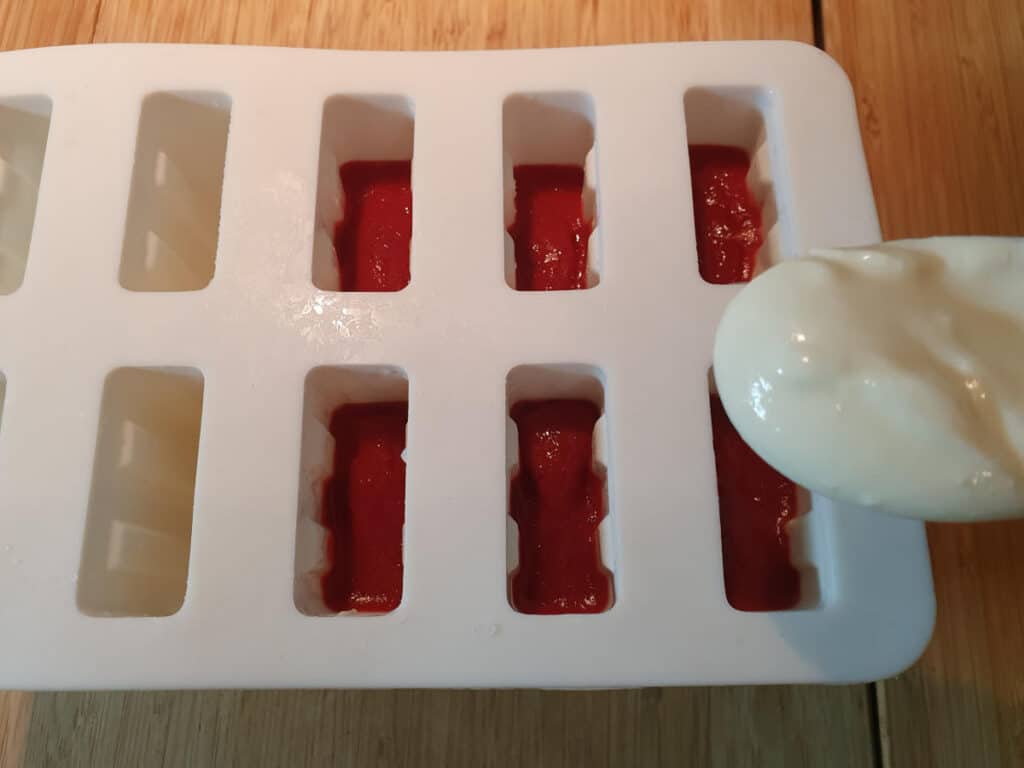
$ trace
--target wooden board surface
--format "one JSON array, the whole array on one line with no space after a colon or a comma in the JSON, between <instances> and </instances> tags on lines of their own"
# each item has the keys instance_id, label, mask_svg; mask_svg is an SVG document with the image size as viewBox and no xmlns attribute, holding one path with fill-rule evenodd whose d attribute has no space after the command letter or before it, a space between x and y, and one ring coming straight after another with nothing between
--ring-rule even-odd
<instances>
[{"instance_id":1,"label":"wooden board surface","mask_svg":"<svg viewBox=\"0 0 1024 768\"><path fill-rule=\"evenodd\" d=\"M863 766L872 763L871 720L866 686L843 688L755 688L597 692L236 692L55 694L19 695L10 703L9 751L3 765L250 765L259 764L442 765L738 765L742 764ZM810 5L792 0L764 3L752 14L746 0L688 3L671 1L547 3L542 0L475 2L383 2L367 0L333 4L295 0L208 3L104 0L98 8L82 3L59 36L53 27L69 6L56 0L27 7L11 2L0 18L27 31L4 39L7 48L80 40L70 30L98 41L177 41L299 45L344 48L464 48L562 45L721 37L774 37L810 40L812 32Z\"/></svg>"},{"instance_id":2,"label":"wooden board surface","mask_svg":"<svg viewBox=\"0 0 1024 768\"><path fill-rule=\"evenodd\" d=\"M111 693L103 694L37 694L24 764L34 766L264 765L441 766L448 768L494 766L742 766L824 766L860 768L871 765L864 688L771 688L727 689L655 689L607 692L473 691Z\"/></svg>"},{"instance_id":3,"label":"wooden board surface","mask_svg":"<svg viewBox=\"0 0 1024 768\"><path fill-rule=\"evenodd\" d=\"M460 765L788 765L871 766L875 760L871 688L670 689L609 692L255 692L0 694L0 765ZM959 231L1024 234L1024 99L1024 17L1018 0L908 0L898 3L823 0L825 44L853 76L883 226L888 237ZM95 41L173 41L295 45L346 48L479 48L748 37L812 39L810 0L601 0L550 3L543 0L369 0L223 0L218 3L105 0L0 0L0 49ZM917 668L881 687L883 752L888 765L1024 765L1024 628L1022 617L1024 522L986 526L933 528L930 533L939 597L939 623L933 645Z\"/></svg>"},{"instance_id":4,"label":"wooden board surface","mask_svg":"<svg viewBox=\"0 0 1024 768\"><path fill-rule=\"evenodd\" d=\"M91 42L101 0L44 0L37 2L30 0L0 0L0 50Z\"/></svg>"},{"instance_id":5,"label":"wooden board surface","mask_svg":"<svg viewBox=\"0 0 1024 768\"><path fill-rule=\"evenodd\" d=\"M825 48L845 66L854 83L879 212L886 238L944 234L987 234L1024 235L1024 4L1017 0L861 2L854 0L824 0ZM884 751L890 766L1024 766L1024 520L996 524L929 526L929 536L937 590L938 614L935 636L923 659L909 672L880 686Z\"/></svg>"},{"instance_id":6,"label":"wooden board surface","mask_svg":"<svg viewBox=\"0 0 1024 768\"><path fill-rule=\"evenodd\" d=\"M813 34L811 10L808 0L772 0L758 4L743 0L702 0L693 3L674 0L571 0L551 3L541 0L353 0L326 2L310 0L235 0L213 4L192 0L104 0L98 17L95 41L226 42L359 49L447 49L532 47L724 38L784 38L811 41Z\"/></svg>"}]
</instances>

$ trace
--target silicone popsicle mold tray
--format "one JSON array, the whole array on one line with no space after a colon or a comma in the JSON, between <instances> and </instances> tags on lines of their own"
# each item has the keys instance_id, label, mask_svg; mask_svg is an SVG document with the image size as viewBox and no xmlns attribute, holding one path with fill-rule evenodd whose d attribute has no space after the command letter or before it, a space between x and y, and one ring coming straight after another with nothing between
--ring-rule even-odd
<instances>
[{"instance_id":1,"label":"silicone popsicle mold tray","mask_svg":"<svg viewBox=\"0 0 1024 768\"><path fill-rule=\"evenodd\" d=\"M0 373L5 391L0 429L0 686L15 688L289 686L607 686L861 680L893 674L917 658L932 631L934 600L923 526L813 499L789 530L804 597L794 611L744 612L731 608L725 596L707 373L717 320L738 285L708 285L698 276L687 143L737 144L752 153L751 185L766 209L762 265L811 247L875 242L880 238L850 85L837 65L815 49L790 43L721 43L496 52L389 53L185 46L92 46L0 54ZM530 616L510 606L507 583L518 556L507 501L516 452L510 405L520 398L588 397L603 409L595 431L595 465L606 478L607 514L600 527L602 558L614 581L614 602L607 612ZM328 614L318 590L325 534L319 523L320 487L331 466L330 410L343 402L408 400L402 595L398 608L385 614ZM412 160L413 215L409 285L396 293L343 292L330 237L342 209L337 167L348 160ZM595 219L584 291L514 291L512 166L519 163L585 164L584 206Z\"/></svg>"}]
</instances>

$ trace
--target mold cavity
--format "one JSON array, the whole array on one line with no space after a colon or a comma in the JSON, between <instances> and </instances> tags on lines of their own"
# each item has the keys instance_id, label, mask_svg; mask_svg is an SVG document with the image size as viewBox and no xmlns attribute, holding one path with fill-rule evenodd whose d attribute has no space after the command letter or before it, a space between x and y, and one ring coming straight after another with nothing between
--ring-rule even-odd
<instances>
[{"instance_id":1,"label":"mold cavity","mask_svg":"<svg viewBox=\"0 0 1024 768\"><path fill-rule=\"evenodd\" d=\"M597 613L608 610L614 602L614 539L609 504L606 447L608 426L603 412L604 388L599 372L584 365L531 365L514 368L507 378L508 408L506 458L508 488L507 547L508 597L511 606L521 613L544 614Z\"/></svg>"},{"instance_id":2,"label":"mold cavity","mask_svg":"<svg viewBox=\"0 0 1024 768\"><path fill-rule=\"evenodd\" d=\"M104 387L92 483L78 582L77 606L83 613L99 616L165 616L175 613L183 603L186 590L193 512L193 503L203 396L203 375L194 368L118 368L109 374Z\"/></svg>"},{"instance_id":3,"label":"mold cavity","mask_svg":"<svg viewBox=\"0 0 1024 768\"><path fill-rule=\"evenodd\" d=\"M325 103L322 121L312 279L318 289L332 291L399 291L409 283L412 221L411 172L414 136L414 112L412 102L403 96L380 95L376 96L334 96Z\"/></svg>"},{"instance_id":4,"label":"mold cavity","mask_svg":"<svg viewBox=\"0 0 1024 768\"><path fill-rule=\"evenodd\" d=\"M725 590L728 601L733 608L743 611L777 611L818 607L822 601L817 566L819 543L815 541L816 529L811 515L810 494L771 467L747 445L729 419L714 387L713 375L709 374L711 419L721 525Z\"/></svg>"},{"instance_id":5,"label":"mold cavity","mask_svg":"<svg viewBox=\"0 0 1024 768\"><path fill-rule=\"evenodd\" d=\"M600 283L601 253L596 217L596 164L593 103L588 94L569 92L509 96L505 101L503 110L505 261L506 284L517 290L564 290L590 288Z\"/></svg>"},{"instance_id":6,"label":"mold cavity","mask_svg":"<svg viewBox=\"0 0 1024 768\"><path fill-rule=\"evenodd\" d=\"M790 239L779 223L776 191L773 185L773 158L780 155L772 146L774 108L770 91L756 88L692 88L685 93L684 104L693 198L697 256L700 275L706 282L719 284L745 282L777 261L781 253L788 249ZM781 162L775 161L774 166L781 169Z\"/></svg>"},{"instance_id":7,"label":"mold cavity","mask_svg":"<svg viewBox=\"0 0 1024 768\"><path fill-rule=\"evenodd\" d=\"M11 293L21 286L26 268L49 129L52 104L49 98L42 96L25 96L0 99L0 295Z\"/></svg>"},{"instance_id":8,"label":"mold cavity","mask_svg":"<svg viewBox=\"0 0 1024 768\"><path fill-rule=\"evenodd\" d=\"M394 610L401 602L403 579L402 545L405 501L405 449L408 408L408 379L401 370L391 367L316 367L307 376L305 386L295 562L294 601L301 614L324 617L342 612L378 614Z\"/></svg>"},{"instance_id":9,"label":"mold cavity","mask_svg":"<svg viewBox=\"0 0 1024 768\"><path fill-rule=\"evenodd\" d=\"M230 98L224 94L208 92L163 92L150 95L143 101L136 146L134 167L120 270L120 283L124 288L135 291L186 291L203 289L213 277L217 250L223 180L230 114Z\"/></svg>"}]
</instances>

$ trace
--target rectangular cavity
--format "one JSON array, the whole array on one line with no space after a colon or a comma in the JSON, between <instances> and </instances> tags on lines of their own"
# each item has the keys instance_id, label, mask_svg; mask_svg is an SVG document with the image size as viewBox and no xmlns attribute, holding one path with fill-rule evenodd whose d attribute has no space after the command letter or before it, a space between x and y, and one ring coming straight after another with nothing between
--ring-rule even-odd
<instances>
[{"instance_id":1,"label":"rectangular cavity","mask_svg":"<svg viewBox=\"0 0 1024 768\"><path fill-rule=\"evenodd\" d=\"M710 408L721 526L724 578L727 600L733 608L743 611L776 611L816 607L820 602L820 588L814 553L813 531L809 527L810 496L808 492L772 468L748 446L730 421L712 382Z\"/></svg>"},{"instance_id":2,"label":"rectangular cavity","mask_svg":"<svg viewBox=\"0 0 1024 768\"><path fill-rule=\"evenodd\" d=\"M379 614L393 610L400 604L403 590L403 535L405 500L405 450L408 413L408 380L400 369L383 366L317 367L307 375L305 386L295 562L294 601L300 613L313 616L326 616L340 613Z\"/></svg>"},{"instance_id":3,"label":"rectangular cavity","mask_svg":"<svg viewBox=\"0 0 1024 768\"><path fill-rule=\"evenodd\" d=\"M504 220L505 226L505 274L507 285L518 290L569 290L595 287L600 281L601 257L596 215L596 164L593 102L589 95L577 92L517 94L505 99L503 107Z\"/></svg>"},{"instance_id":4,"label":"rectangular cavity","mask_svg":"<svg viewBox=\"0 0 1024 768\"><path fill-rule=\"evenodd\" d=\"M187 582L204 383L202 374L194 368L125 368L114 369L107 377L103 394L91 489L78 581L77 603L83 613L99 616L165 616L175 613L183 603Z\"/></svg>"},{"instance_id":5,"label":"rectangular cavity","mask_svg":"<svg viewBox=\"0 0 1024 768\"><path fill-rule=\"evenodd\" d=\"M411 172L414 138L414 113L411 99L394 95L334 96L325 103L322 120L312 277L314 285L321 290L382 292L399 291L410 282L412 215Z\"/></svg>"},{"instance_id":6,"label":"rectangular cavity","mask_svg":"<svg viewBox=\"0 0 1024 768\"><path fill-rule=\"evenodd\" d=\"M22 284L27 264L52 110L51 100L44 96L25 96L0 99L0 295L12 293Z\"/></svg>"},{"instance_id":7,"label":"rectangular cavity","mask_svg":"<svg viewBox=\"0 0 1024 768\"><path fill-rule=\"evenodd\" d=\"M542 614L598 613L608 610L614 602L613 527L609 504L603 383L599 373L591 367L580 365L526 365L511 370L507 380L508 407L506 457L508 491L507 546L508 599L512 607L521 613Z\"/></svg>"},{"instance_id":8,"label":"rectangular cavity","mask_svg":"<svg viewBox=\"0 0 1024 768\"><path fill-rule=\"evenodd\" d=\"M120 270L120 283L126 289L136 291L186 291L203 289L211 280L215 269L231 102L226 94L211 92L159 92L145 97L141 110Z\"/></svg>"},{"instance_id":9,"label":"rectangular cavity","mask_svg":"<svg viewBox=\"0 0 1024 768\"><path fill-rule=\"evenodd\" d=\"M782 169L781 148L774 146L774 106L771 92L758 88L733 87L729 88L690 88L683 97L689 154L697 256L700 275L707 282L720 284L746 282L790 250L790 237L780 221L777 199L779 186L774 180Z\"/></svg>"}]
</instances>

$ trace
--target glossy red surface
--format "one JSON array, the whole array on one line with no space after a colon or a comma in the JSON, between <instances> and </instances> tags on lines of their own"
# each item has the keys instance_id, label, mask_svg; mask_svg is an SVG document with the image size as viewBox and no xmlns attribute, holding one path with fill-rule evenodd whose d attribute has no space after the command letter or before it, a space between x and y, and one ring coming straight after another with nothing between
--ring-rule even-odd
<instances>
[{"instance_id":1,"label":"glossy red surface","mask_svg":"<svg viewBox=\"0 0 1024 768\"><path fill-rule=\"evenodd\" d=\"M324 486L321 523L327 528L326 557L328 567L321 580L324 602L330 611L386 612L395 609L401 601L403 572L402 539L404 513L406 465L401 456L406 441L407 402L343 404L331 416L330 431L336 442L333 473Z\"/></svg>"},{"instance_id":2,"label":"glossy red surface","mask_svg":"<svg viewBox=\"0 0 1024 768\"><path fill-rule=\"evenodd\" d=\"M604 479L595 472L593 454L593 432L601 411L595 404L584 400L542 400L518 402L510 412L518 428L519 468L510 485L510 514L518 525L519 565L510 578L510 601L519 612L538 614L595 613L607 610L612 601L612 577L601 561L598 527L605 515Z\"/></svg>"},{"instance_id":3,"label":"glossy red surface","mask_svg":"<svg viewBox=\"0 0 1024 768\"><path fill-rule=\"evenodd\" d=\"M335 243L341 278L341 290L382 292L400 290L410 282L410 247L412 216L411 161L353 161L340 166L340 176L345 200L343 217L336 227Z\"/></svg>"},{"instance_id":4,"label":"glossy red surface","mask_svg":"<svg viewBox=\"0 0 1024 768\"><path fill-rule=\"evenodd\" d=\"M772 468L747 445L731 423L718 396L713 394L710 401L721 522L725 586L729 603L738 610L753 611L785 610L795 607L800 599L800 575L791 563L789 539L785 526L797 515L797 486Z\"/></svg>"},{"instance_id":5,"label":"glossy red surface","mask_svg":"<svg viewBox=\"0 0 1024 768\"><path fill-rule=\"evenodd\" d=\"M588 242L593 222L584 219L582 194L584 182L584 169L580 165L537 165L516 165L513 170L515 183L515 219L509 229L515 244L516 275L515 284L517 290L557 290L586 288Z\"/></svg>"},{"instance_id":6,"label":"glossy red surface","mask_svg":"<svg viewBox=\"0 0 1024 768\"><path fill-rule=\"evenodd\" d=\"M750 161L748 154L740 148L715 145L690 145L689 150L699 270L703 279L711 283L724 284L750 281L754 273L757 254L763 242L761 206L754 198L747 184Z\"/></svg>"}]
</instances>

